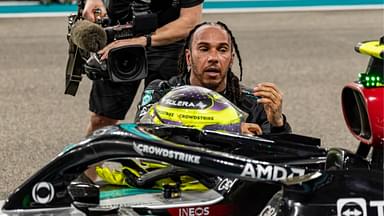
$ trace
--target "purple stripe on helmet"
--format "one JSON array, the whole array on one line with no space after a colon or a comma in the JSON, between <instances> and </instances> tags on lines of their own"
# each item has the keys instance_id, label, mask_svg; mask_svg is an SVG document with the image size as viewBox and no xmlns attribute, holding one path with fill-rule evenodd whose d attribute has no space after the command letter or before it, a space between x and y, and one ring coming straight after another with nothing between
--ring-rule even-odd
<instances>
[{"instance_id":1,"label":"purple stripe on helmet","mask_svg":"<svg viewBox=\"0 0 384 216\"><path fill-rule=\"evenodd\" d=\"M163 119L161 120L163 124L173 125L182 126L182 123L177 121L174 121Z\"/></svg>"},{"instance_id":2,"label":"purple stripe on helmet","mask_svg":"<svg viewBox=\"0 0 384 216\"><path fill-rule=\"evenodd\" d=\"M228 107L228 104L227 103L223 103L218 101L215 101L213 106L211 108L212 110L219 111L224 109Z\"/></svg>"}]
</instances>

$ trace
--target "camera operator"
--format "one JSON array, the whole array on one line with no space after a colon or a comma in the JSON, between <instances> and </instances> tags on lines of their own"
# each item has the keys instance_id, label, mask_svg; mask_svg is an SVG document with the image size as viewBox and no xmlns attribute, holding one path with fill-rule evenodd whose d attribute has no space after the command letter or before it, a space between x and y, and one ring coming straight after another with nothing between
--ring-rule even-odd
<instances>
[{"instance_id":1,"label":"camera operator","mask_svg":"<svg viewBox=\"0 0 384 216\"><path fill-rule=\"evenodd\" d=\"M177 66L178 56L184 44L184 40L190 31L201 19L203 0L110 0L105 6L102 0L87 0L83 12L83 17L91 21L95 22L99 14L102 17L107 15L114 23L122 23L126 22L129 6L133 1L139 5L148 5L152 13L157 13L157 28L152 34L126 39L116 40L110 43L98 52L102 60L108 58L109 51L113 48L129 45L141 45L146 47L148 62L148 75L145 81L145 86L155 79L167 80L177 74ZM89 107L91 113L90 120L87 130L87 134L99 128L109 125L115 124L120 120L124 119L133 101L141 81L137 81L126 83L117 83L106 80L93 80L92 89L90 94ZM95 14L96 9L101 13Z\"/></svg>"}]
</instances>

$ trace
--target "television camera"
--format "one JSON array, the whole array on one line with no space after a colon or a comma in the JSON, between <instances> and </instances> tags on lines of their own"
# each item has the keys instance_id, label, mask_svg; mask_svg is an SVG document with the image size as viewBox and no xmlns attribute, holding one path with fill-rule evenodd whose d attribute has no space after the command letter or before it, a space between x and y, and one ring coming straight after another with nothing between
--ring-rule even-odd
<instances>
[{"instance_id":1,"label":"television camera","mask_svg":"<svg viewBox=\"0 0 384 216\"><path fill-rule=\"evenodd\" d=\"M82 13L84 6L84 1L78 1L78 14L73 14L68 17L68 32L67 37L69 44L69 56L67 62L66 73L65 94L75 96L83 74L86 74L89 79L94 80L106 80L114 82L130 82L143 79L147 76L147 60L145 47L138 45L131 45L114 48L109 51L107 60L100 60L100 56L96 53L106 45L116 40L126 39L139 36L149 35L156 30L157 24L157 14L151 12L149 4L139 0L133 0L130 3L125 16L118 20L107 17L100 17L96 15L101 12L95 9L95 14L98 18L95 23L86 20L82 17Z\"/></svg>"}]
</instances>

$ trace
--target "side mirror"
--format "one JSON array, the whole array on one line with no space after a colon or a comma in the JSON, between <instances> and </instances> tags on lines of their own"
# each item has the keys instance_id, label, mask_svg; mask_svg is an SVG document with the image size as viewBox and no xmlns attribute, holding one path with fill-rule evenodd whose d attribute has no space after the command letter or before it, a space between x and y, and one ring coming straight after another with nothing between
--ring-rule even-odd
<instances>
[{"instance_id":1,"label":"side mirror","mask_svg":"<svg viewBox=\"0 0 384 216\"><path fill-rule=\"evenodd\" d=\"M90 208L98 206L100 201L99 194L99 186L94 184L81 182L72 182L68 187L67 189L70 196L73 202L73 205L79 209L84 208Z\"/></svg>"},{"instance_id":2,"label":"side mirror","mask_svg":"<svg viewBox=\"0 0 384 216\"><path fill-rule=\"evenodd\" d=\"M83 182L71 182L67 189L72 201L73 206L87 215L117 215L119 210L118 207L111 208L107 208L99 207L100 201L100 193L99 186L91 183Z\"/></svg>"}]
</instances>

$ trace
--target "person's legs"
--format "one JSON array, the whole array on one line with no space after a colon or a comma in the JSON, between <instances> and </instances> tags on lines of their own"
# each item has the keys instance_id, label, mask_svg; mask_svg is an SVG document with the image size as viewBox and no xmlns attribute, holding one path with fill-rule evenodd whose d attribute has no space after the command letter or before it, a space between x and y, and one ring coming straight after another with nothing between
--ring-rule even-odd
<instances>
[{"instance_id":1,"label":"person's legs","mask_svg":"<svg viewBox=\"0 0 384 216\"><path fill-rule=\"evenodd\" d=\"M93 81L93 83L89 101L90 119L86 132L89 134L95 130L105 126L117 124L119 120L123 120L128 111L131 106L140 83L140 81L125 83L116 83L109 81L104 81L100 80L98 81Z\"/></svg>"},{"instance_id":2,"label":"person's legs","mask_svg":"<svg viewBox=\"0 0 384 216\"><path fill-rule=\"evenodd\" d=\"M123 120L129 109L133 101L138 88L141 81L126 83L115 83L108 81L99 80L97 81L93 81L92 90L91 90L89 102L90 118L86 131L87 135L98 129L106 126L113 125L117 124L119 120ZM84 173L91 181L95 181L97 178L96 168L97 164L89 167Z\"/></svg>"},{"instance_id":3,"label":"person's legs","mask_svg":"<svg viewBox=\"0 0 384 216\"><path fill-rule=\"evenodd\" d=\"M110 118L103 116L97 114L93 112L91 112L90 115L90 120L87 127L86 132L87 135L91 134L94 131L98 129L109 125L113 125L117 124L119 120Z\"/></svg>"}]
</instances>

